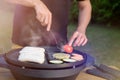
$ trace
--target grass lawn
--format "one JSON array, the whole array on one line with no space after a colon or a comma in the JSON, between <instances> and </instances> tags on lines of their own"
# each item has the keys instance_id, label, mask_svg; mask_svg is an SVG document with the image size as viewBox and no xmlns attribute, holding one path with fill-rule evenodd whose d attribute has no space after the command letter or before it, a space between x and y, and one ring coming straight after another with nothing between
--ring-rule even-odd
<instances>
[{"instance_id":1,"label":"grass lawn","mask_svg":"<svg viewBox=\"0 0 120 80\"><path fill-rule=\"evenodd\" d=\"M81 49L80 50L90 54L90 55L94 56L97 62L97 63L101 63L109 65L113 65L119 67L120 69L120 28L108 27L104 25L89 25L89 27L87 29L87 36L89 41L88 42L85 46L81 47L77 47L77 49ZM74 29L75 31L75 25L71 24L73 25L70 25L69 30L69 35L68 35L69 37L72 33Z\"/></svg>"}]
</instances>

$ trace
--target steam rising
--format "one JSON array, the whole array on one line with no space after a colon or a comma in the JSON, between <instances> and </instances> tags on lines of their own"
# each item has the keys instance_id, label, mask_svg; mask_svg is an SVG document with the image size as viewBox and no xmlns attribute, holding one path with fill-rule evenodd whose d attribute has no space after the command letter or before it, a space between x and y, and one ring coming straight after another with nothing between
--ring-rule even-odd
<instances>
[{"instance_id":1,"label":"steam rising","mask_svg":"<svg viewBox=\"0 0 120 80\"><path fill-rule=\"evenodd\" d=\"M6 52L10 50L11 50L12 44L13 44L11 40L12 35L13 21L14 11L15 5L13 4L8 3L3 0L1 0L0 5L0 52ZM44 43L46 45L50 45L52 41L52 44L56 44L58 43L57 40L60 36L56 33L53 31L49 31L49 32L39 29L38 29L36 33L34 30L31 30L35 27L39 28L40 27L36 25L38 24L34 25L36 22L32 21L28 22L30 23L31 27L30 33L27 34L32 37L26 38L24 38L24 41L28 41L29 43L28 45L34 46L38 46L40 42L41 43ZM24 31L22 32L26 32L27 31L27 26L28 27L29 27L29 25L25 25L26 27L24 27Z\"/></svg>"}]
</instances>

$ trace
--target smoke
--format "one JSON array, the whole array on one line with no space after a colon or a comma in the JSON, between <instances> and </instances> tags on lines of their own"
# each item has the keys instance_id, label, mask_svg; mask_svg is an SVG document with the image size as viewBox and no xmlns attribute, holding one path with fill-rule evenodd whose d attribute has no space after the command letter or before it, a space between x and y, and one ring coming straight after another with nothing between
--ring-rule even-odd
<instances>
[{"instance_id":1,"label":"smoke","mask_svg":"<svg viewBox=\"0 0 120 80\"><path fill-rule=\"evenodd\" d=\"M41 26L40 22L36 19L35 14L35 13L31 11L32 15L31 14L27 15L28 16L24 19L28 19L23 22L25 22L22 27L23 28L20 33L21 37L19 40L27 45L32 46L50 46L52 44L53 45L57 44L56 36L59 37L59 35L57 35L57 33L51 30L50 31L46 31L46 27ZM21 21L19 18L19 23Z\"/></svg>"},{"instance_id":2,"label":"smoke","mask_svg":"<svg viewBox=\"0 0 120 80\"><path fill-rule=\"evenodd\" d=\"M30 41L29 45L34 46L39 46L37 45L42 42L42 40L41 42L42 38L41 36L34 33L35 32L31 30L31 43ZM39 42L39 43L38 43L38 42Z\"/></svg>"},{"instance_id":3,"label":"smoke","mask_svg":"<svg viewBox=\"0 0 120 80\"><path fill-rule=\"evenodd\" d=\"M30 17L28 24L24 26L23 34L21 35L26 35L24 34L28 35L28 38L26 38L26 36L23 38L20 39L26 42L28 42L28 45L33 46L39 46L39 44L44 45L48 45L48 46L52 44L53 45L58 44L58 40L60 40L60 35L56 34L58 33L53 30L49 32L46 31L46 27L44 27L45 29L42 28L40 29L39 30L40 26L37 26L41 24L36 20L35 19L37 18L34 18ZM9 50L11 50L12 44L11 38L12 36L13 20L15 5L13 4L8 3L3 0L0 3L0 52L5 52ZM27 32L29 27L31 27L31 28L30 32ZM35 12L34 16L36 14ZM56 26L58 26L57 23Z\"/></svg>"}]
</instances>

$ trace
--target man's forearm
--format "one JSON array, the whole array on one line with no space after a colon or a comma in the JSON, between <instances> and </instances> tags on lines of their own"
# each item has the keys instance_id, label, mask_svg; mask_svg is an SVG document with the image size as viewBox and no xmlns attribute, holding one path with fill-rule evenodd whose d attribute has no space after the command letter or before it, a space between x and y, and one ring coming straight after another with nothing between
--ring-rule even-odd
<instances>
[{"instance_id":1,"label":"man's forearm","mask_svg":"<svg viewBox=\"0 0 120 80\"><path fill-rule=\"evenodd\" d=\"M91 5L89 0L84 0L86 1L80 1L79 4L79 17L77 18L79 18L78 22L78 26L77 30L80 32L86 32L86 29L88 25L91 18Z\"/></svg>"},{"instance_id":2,"label":"man's forearm","mask_svg":"<svg viewBox=\"0 0 120 80\"><path fill-rule=\"evenodd\" d=\"M6 0L12 3L20 4L21 5L29 7L33 7L35 9L36 15L36 19L40 22L42 26L46 26L47 27L46 30L49 31L50 31L52 20L52 14L50 10L49 11L49 7L48 9L47 6L40 0Z\"/></svg>"},{"instance_id":3,"label":"man's forearm","mask_svg":"<svg viewBox=\"0 0 120 80\"><path fill-rule=\"evenodd\" d=\"M8 2L18 4L29 7L33 7L38 4L39 4L43 3L39 0L7 0Z\"/></svg>"}]
</instances>

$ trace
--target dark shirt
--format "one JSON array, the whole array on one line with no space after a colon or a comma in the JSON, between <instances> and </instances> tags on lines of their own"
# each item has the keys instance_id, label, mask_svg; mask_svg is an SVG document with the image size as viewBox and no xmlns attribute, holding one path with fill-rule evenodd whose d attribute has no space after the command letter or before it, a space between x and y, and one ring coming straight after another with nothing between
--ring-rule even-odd
<instances>
[{"instance_id":1,"label":"dark shirt","mask_svg":"<svg viewBox=\"0 0 120 80\"><path fill-rule=\"evenodd\" d=\"M56 41L58 42L62 41L66 42L67 40L67 29L68 23L69 11L72 0L42 0L46 5L52 13L52 22L51 29L48 33L48 31L46 31L46 27L43 27L40 23L36 18L36 13L34 8L28 7L23 6L19 5L16 7L14 19L13 32L13 34L12 39L13 43L23 46L37 46L56 45Z\"/></svg>"}]
</instances>

